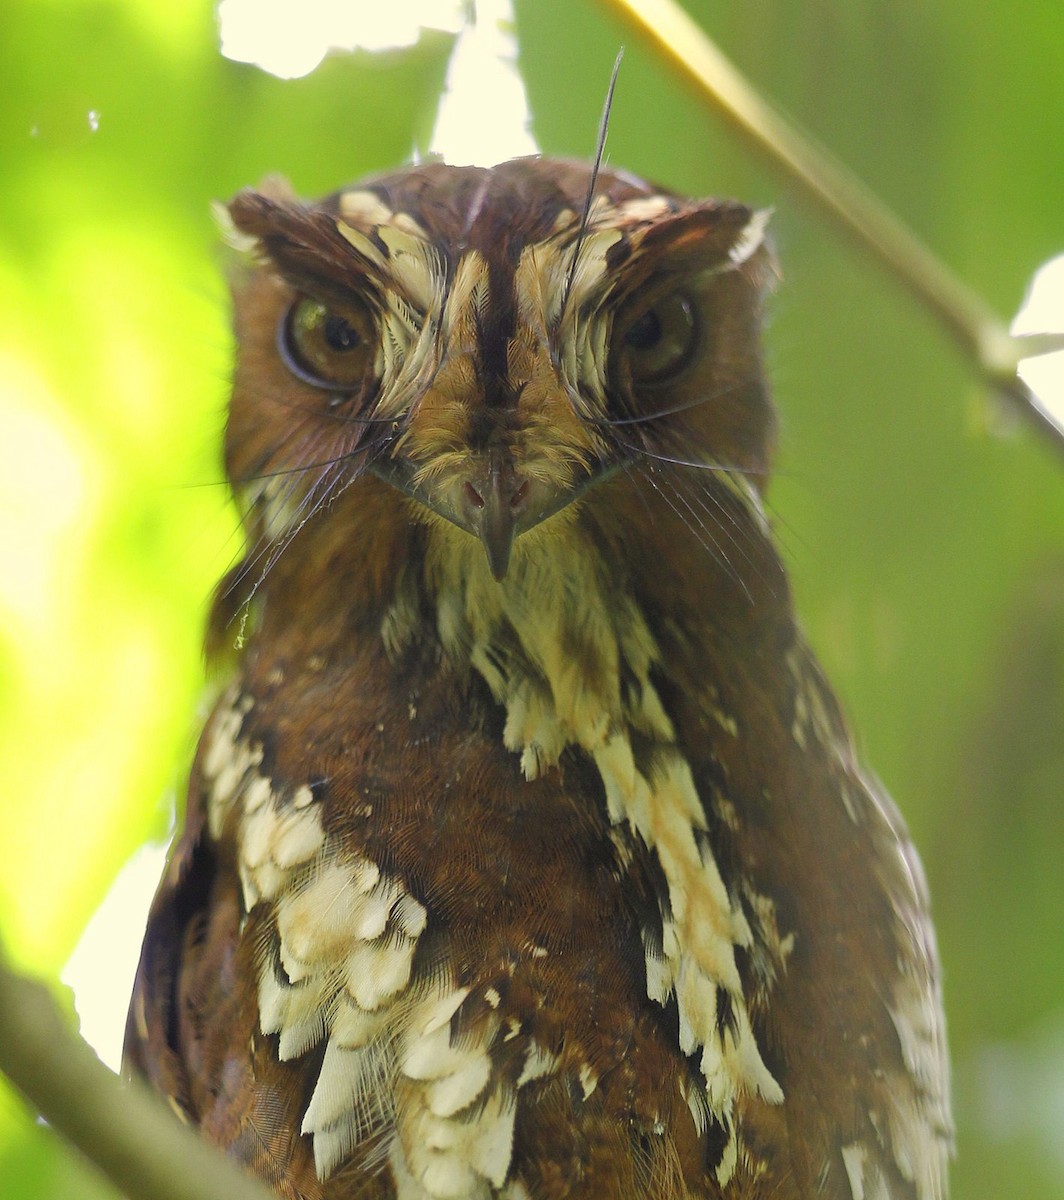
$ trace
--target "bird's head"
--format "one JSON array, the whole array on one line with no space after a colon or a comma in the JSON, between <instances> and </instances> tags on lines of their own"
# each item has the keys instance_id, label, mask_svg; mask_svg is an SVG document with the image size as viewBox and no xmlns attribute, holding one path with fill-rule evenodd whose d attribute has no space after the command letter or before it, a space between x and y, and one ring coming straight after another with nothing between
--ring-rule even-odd
<instances>
[{"instance_id":1,"label":"bird's head","mask_svg":"<svg viewBox=\"0 0 1064 1200\"><path fill-rule=\"evenodd\" d=\"M689 201L616 171L600 170L592 190L589 164L530 157L483 169L431 163L376 177L308 205L276 181L239 194L229 206L230 238L244 258L234 289L239 350L227 440L227 467L248 523L249 561L267 569L307 525L361 489L367 513L402 512L405 527L428 529L428 537L480 540L492 576L502 581L516 555L537 543L527 532L575 520L582 509L613 505L618 485L650 481L652 499L663 476L708 473L757 493L767 471L775 426L760 363L761 300L775 268L763 233L767 215L731 201Z\"/></svg>"}]
</instances>

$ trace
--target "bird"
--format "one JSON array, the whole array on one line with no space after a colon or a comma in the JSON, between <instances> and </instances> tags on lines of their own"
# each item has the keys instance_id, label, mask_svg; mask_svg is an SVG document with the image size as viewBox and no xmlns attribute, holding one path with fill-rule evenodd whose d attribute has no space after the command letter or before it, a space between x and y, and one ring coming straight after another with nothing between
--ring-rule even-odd
<instances>
[{"instance_id":1,"label":"bird","mask_svg":"<svg viewBox=\"0 0 1064 1200\"><path fill-rule=\"evenodd\" d=\"M289 1200L944 1200L952 1131L940 972L922 865L897 808L859 759L838 702L801 631L764 497L778 434L761 348L765 310L780 275L763 211L732 200L690 199L615 168L537 155L484 168L431 161L376 175L309 203L277 177L239 193L223 212L231 254L236 360L225 438L225 467L242 519L246 548L216 591L206 638L222 679L191 768L185 816L151 910L126 1025L125 1070L148 1081L184 1122Z\"/></svg>"}]
</instances>

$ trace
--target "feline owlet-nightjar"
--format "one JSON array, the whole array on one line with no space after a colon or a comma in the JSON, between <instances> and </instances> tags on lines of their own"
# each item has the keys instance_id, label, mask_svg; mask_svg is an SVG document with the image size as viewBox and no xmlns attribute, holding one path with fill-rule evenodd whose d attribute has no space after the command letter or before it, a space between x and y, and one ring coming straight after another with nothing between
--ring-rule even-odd
<instances>
[{"instance_id":1,"label":"feline owlet-nightjar","mask_svg":"<svg viewBox=\"0 0 1064 1200\"><path fill-rule=\"evenodd\" d=\"M243 515L247 552L219 589L209 641L242 647L198 748L184 826L152 911L129 1017L126 1060L208 1138L292 1200L942 1200L951 1135L939 974L921 867L896 808L859 766L835 700L801 635L761 502L775 433L758 344L763 297L775 273L762 213L730 201L689 201L619 172L590 166L532 157L485 169L428 164L373 178L308 205L275 182L230 203L238 355L226 440L226 468Z\"/></svg>"}]
</instances>

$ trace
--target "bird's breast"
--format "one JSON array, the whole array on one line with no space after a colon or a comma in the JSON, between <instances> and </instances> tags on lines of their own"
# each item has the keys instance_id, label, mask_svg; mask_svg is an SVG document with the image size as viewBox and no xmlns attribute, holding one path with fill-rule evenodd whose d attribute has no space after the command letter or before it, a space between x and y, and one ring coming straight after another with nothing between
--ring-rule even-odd
<instances>
[{"instance_id":1,"label":"bird's breast","mask_svg":"<svg viewBox=\"0 0 1064 1200\"><path fill-rule=\"evenodd\" d=\"M307 1063L300 1131L312 1139L316 1176L324 1181L354 1153L386 1154L394 1176L432 1198L478 1196L534 1169L593 1179L603 1170L626 1177L608 1195L642 1194L652 1178L670 1170L727 1183L736 1169L735 1107L740 1096L771 1106L783 1098L754 1036L737 958L753 948L754 933L716 860L706 803L654 680L666 667L638 602L618 590L577 538L558 542L547 574L534 553L519 556L503 586L490 578L474 543L430 546L418 596L398 592L381 622L388 634L330 657L254 653L208 729L201 759L210 833L233 844L248 937L254 937L256 1036L273 1044L280 1064ZM726 714L717 713L718 733L728 737Z\"/></svg>"}]
</instances>

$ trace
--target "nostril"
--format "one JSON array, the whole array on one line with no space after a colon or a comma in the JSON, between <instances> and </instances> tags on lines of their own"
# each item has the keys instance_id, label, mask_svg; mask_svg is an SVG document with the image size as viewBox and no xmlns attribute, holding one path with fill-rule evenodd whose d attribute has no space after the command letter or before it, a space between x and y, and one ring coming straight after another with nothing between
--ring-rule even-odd
<instances>
[{"instance_id":1,"label":"nostril","mask_svg":"<svg viewBox=\"0 0 1064 1200\"><path fill-rule=\"evenodd\" d=\"M516 509L523 505L528 496L529 486L528 480L523 480L511 497L510 504L511 508Z\"/></svg>"},{"instance_id":2,"label":"nostril","mask_svg":"<svg viewBox=\"0 0 1064 1200\"><path fill-rule=\"evenodd\" d=\"M476 509L484 509L484 499L468 480L464 485L466 498Z\"/></svg>"}]
</instances>

